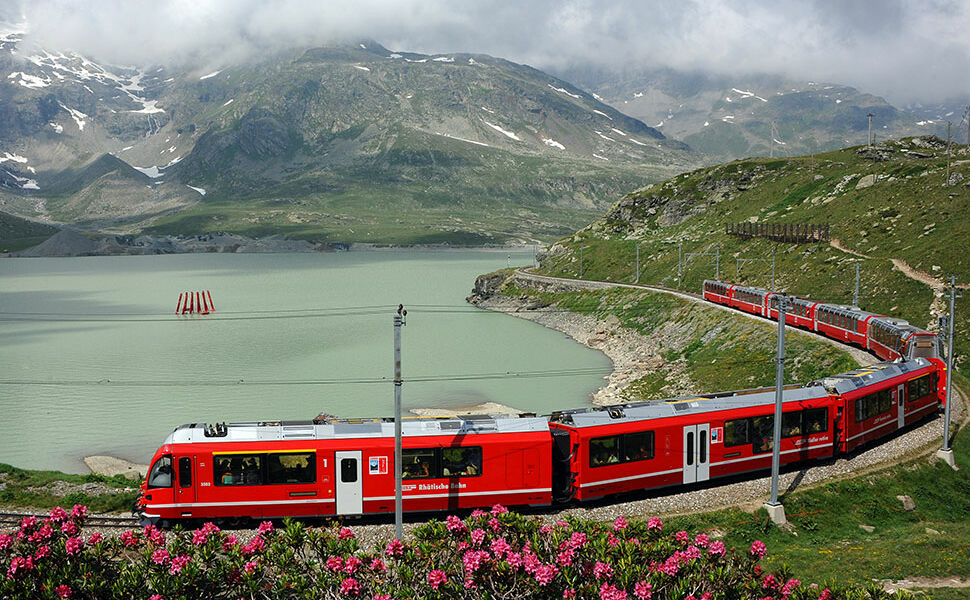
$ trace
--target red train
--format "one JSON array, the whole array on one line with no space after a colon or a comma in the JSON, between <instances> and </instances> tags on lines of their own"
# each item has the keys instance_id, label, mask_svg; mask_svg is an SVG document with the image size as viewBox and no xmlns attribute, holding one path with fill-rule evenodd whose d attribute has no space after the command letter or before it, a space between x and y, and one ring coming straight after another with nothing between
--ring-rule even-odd
<instances>
[{"instance_id":1,"label":"red train","mask_svg":"<svg viewBox=\"0 0 970 600\"><path fill-rule=\"evenodd\" d=\"M786 313L786 323L820 333L828 337L865 348L884 360L907 359L918 357L937 358L941 355L937 334L916 327L903 320L883 315L866 312L855 306L828 304L805 298L793 298L793 309ZM705 299L777 321L779 312L777 304L779 295L757 287L749 287L712 280L704 280L703 295Z\"/></svg>"},{"instance_id":2,"label":"red train","mask_svg":"<svg viewBox=\"0 0 970 600\"><path fill-rule=\"evenodd\" d=\"M771 468L775 389L766 388L660 401L631 403L601 408L558 411L549 416L414 418L403 421L403 509L410 512L454 510L503 504L543 506L575 500L583 501L631 491L692 483ZM144 521L168 523L189 519L219 520L384 513L394 511L393 419L340 419L322 416L312 421L237 423L213 426L192 423L175 429L156 452L135 507ZM817 380L805 386L787 386L783 392L781 459L783 464L830 458L848 452L936 413L943 397L942 361L935 357L913 356ZM759 307L746 289L715 282L725 298ZM813 318L830 305L809 304L803 312ZM770 297L759 305L766 315L770 314Z\"/></svg>"}]
</instances>

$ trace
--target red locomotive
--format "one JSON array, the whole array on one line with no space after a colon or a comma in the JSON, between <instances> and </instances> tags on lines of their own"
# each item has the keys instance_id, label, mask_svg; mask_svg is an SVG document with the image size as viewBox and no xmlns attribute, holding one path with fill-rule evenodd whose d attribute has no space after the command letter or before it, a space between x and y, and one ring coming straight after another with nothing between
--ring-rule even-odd
<instances>
[{"instance_id":1,"label":"red locomotive","mask_svg":"<svg viewBox=\"0 0 970 600\"><path fill-rule=\"evenodd\" d=\"M557 411L550 416L414 418L403 421L403 510L410 512L453 510L502 504L539 506L598 498L624 492L693 483L770 468L773 448L774 388L767 388L668 400L631 403L601 408ZM144 521L168 523L190 519L220 520L385 513L394 511L393 419L340 419L322 416L312 421L236 423L212 426L193 424L177 427L156 452L135 508ZM780 456L783 464L830 458L879 439L935 413L941 404L944 380L933 334L899 325L897 320L854 310L838 312L840 329L868 332L865 339L872 350L896 348L902 358L784 389ZM770 317L774 294L718 282L705 282L705 298ZM817 321L833 306L802 300L786 322L823 332ZM892 324L900 344L874 333L875 323Z\"/></svg>"}]
</instances>

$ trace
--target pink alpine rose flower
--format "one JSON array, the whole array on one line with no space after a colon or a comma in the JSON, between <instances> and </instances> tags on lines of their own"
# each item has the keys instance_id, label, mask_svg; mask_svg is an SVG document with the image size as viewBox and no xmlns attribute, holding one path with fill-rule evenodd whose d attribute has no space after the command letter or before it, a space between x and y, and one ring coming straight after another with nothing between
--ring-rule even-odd
<instances>
[{"instance_id":1,"label":"pink alpine rose flower","mask_svg":"<svg viewBox=\"0 0 970 600\"><path fill-rule=\"evenodd\" d=\"M338 535L338 539L345 540L350 539L354 539L355 535L351 529L344 527L339 530Z\"/></svg>"},{"instance_id":2,"label":"pink alpine rose flower","mask_svg":"<svg viewBox=\"0 0 970 600\"><path fill-rule=\"evenodd\" d=\"M593 572L597 579L606 578L610 578L613 574L613 570L611 566L607 563L597 561L594 567Z\"/></svg>"},{"instance_id":3,"label":"pink alpine rose flower","mask_svg":"<svg viewBox=\"0 0 970 600\"><path fill-rule=\"evenodd\" d=\"M448 581L446 573L440 570L435 569L429 572L427 576L427 580L430 586L433 590L437 590L440 586Z\"/></svg>"},{"instance_id":4,"label":"pink alpine rose flower","mask_svg":"<svg viewBox=\"0 0 970 600\"><path fill-rule=\"evenodd\" d=\"M387 568L384 562L379 558L374 558L370 564L370 570L378 572L386 572Z\"/></svg>"},{"instance_id":5,"label":"pink alpine rose flower","mask_svg":"<svg viewBox=\"0 0 970 600\"><path fill-rule=\"evenodd\" d=\"M72 594L72 588L65 584L57 586L56 591L58 598L66 599L71 598Z\"/></svg>"},{"instance_id":6,"label":"pink alpine rose flower","mask_svg":"<svg viewBox=\"0 0 970 600\"><path fill-rule=\"evenodd\" d=\"M648 530L654 530L661 531L663 528L663 524L662 520L658 517L652 517L648 519L647 526Z\"/></svg>"},{"instance_id":7,"label":"pink alpine rose flower","mask_svg":"<svg viewBox=\"0 0 970 600\"><path fill-rule=\"evenodd\" d=\"M758 560L762 559L766 555L767 551L765 544L760 540L755 540L752 544L749 552L751 556Z\"/></svg>"},{"instance_id":8,"label":"pink alpine rose flower","mask_svg":"<svg viewBox=\"0 0 970 600\"><path fill-rule=\"evenodd\" d=\"M272 533L274 530L273 522L269 521L263 521L258 528L258 534L262 535Z\"/></svg>"},{"instance_id":9,"label":"pink alpine rose flower","mask_svg":"<svg viewBox=\"0 0 970 600\"><path fill-rule=\"evenodd\" d=\"M359 584L357 580L351 577L346 577L348 578L343 579L340 585L340 592L345 595L358 595L360 592L360 588Z\"/></svg>"},{"instance_id":10,"label":"pink alpine rose flower","mask_svg":"<svg viewBox=\"0 0 970 600\"><path fill-rule=\"evenodd\" d=\"M628 526L628 521L622 516L620 516L615 519L613 529L617 532L625 530Z\"/></svg>"},{"instance_id":11,"label":"pink alpine rose flower","mask_svg":"<svg viewBox=\"0 0 970 600\"><path fill-rule=\"evenodd\" d=\"M67 520L68 516L67 512L61 506L56 506L51 509L49 516L49 520L53 523L59 523L63 522Z\"/></svg>"},{"instance_id":12,"label":"pink alpine rose flower","mask_svg":"<svg viewBox=\"0 0 970 600\"><path fill-rule=\"evenodd\" d=\"M174 575L179 574L186 565L191 561L191 557L186 555L179 555L173 559L170 568L170 574Z\"/></svg>"},{"instance_id":13,"label":"pink alpine rose flower","mask_svg":"<svg viewBox=\"0 0 970 600\"><path fill-rule=\"evenodd\" d=\"M165 548L161 548L154 551L150 559L155 563L161 565L166 564L170 557L168 552Z\"/></svg>"},{"instance_id":14,"label":"pink alpine rose flower","mask_svg":"<svg viewBox=\"0 0 970 600\"><path fill-rule=\"evenodd\" d=\"M643 580L636 583L634 587L634 595L640 600L651 600L652 596L652 585L648 582Z\"/></svg>"},{"instance_id":15,"label":"pink alpine rose flower","mask_svg":"<svg viewBox=\"0 0 970 600\"><path fill-rule=\"evenodd\" d=\"M724 542L717 540L709 544L708 553L712 556L719 556L723 557L726 553L726 548Z\"/></svg>"},{"instance_id":16,"label":"pink alpine rose flower","mask_svg":"<svg viewBox=\"0 0 970 600\"><path fill-rule=\"evenodd\" d=\"M84 543L83 538L77 537L70 537L65 542L65 550L67 554L73 556L79 554L83 549Z\"/></svg>"}]
</instances>

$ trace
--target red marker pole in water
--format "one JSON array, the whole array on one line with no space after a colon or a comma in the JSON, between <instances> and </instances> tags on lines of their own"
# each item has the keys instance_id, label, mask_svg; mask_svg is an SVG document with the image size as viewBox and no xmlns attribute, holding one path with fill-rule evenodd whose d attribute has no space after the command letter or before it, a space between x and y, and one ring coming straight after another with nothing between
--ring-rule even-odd
<instances>
[{"instance_id":1,"label":"red marker pole in water","mask_svg":"<svg viewBox=\"0 0 970 600\"><path fill-rule=\"evenodd\" d=\"M199 294L198 292L195 292L195 302L196 312L202 314L202 306L200 301Z\"/></svg>"},{"instance_id":2,"label":"red marker pole in water","mask_svg":"<svg viewBox=\"0 0 970 600\"><path fill-rule=\"evenodd\" d=\"M181 308L182 310L182 305L184 293L180 293L177 306L175 313L176 315L180 314Z\"/></svg>"},{"instance_id":3,"label":"red marker pole in water","mask_svg":"<svg viewBox=\"0 0 970 600\"><path fill-rule=\"evenodd\" d=\"M202 307L201 314L207 314L209 313L209 309L205 294L203 291L201 294Z\"/></svg>"},{"instance_id":4,"label":"red marker pole in water","mask_svg":"<svg viewBox=\"0 0 970 600\"><path fill-rule=\"evenodd\" d=\"M215 310L210 291L206 289L206 294L208 297L208 301L209 307L212 312L215 312Z\"/></svg>"}]
</instances>

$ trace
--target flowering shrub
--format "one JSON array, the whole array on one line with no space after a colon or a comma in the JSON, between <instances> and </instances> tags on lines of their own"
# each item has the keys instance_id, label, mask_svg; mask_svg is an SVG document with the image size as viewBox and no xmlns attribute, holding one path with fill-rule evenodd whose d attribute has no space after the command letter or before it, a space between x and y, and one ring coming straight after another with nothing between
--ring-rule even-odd
<instances>
[{"instance_id":1,"label":"flowering shrub","mask_svg":"<svg viewBox=\"0 0 970 600\"><path fill-rule=\"evenodd\" d=\"M806 585L784 573L766 573L758 563L766 554L765 544L756 540L746 552L735 552L705 534L665 533L659 517L643 522L621 518L603 524L571 520L547 524L497 506L462 519L454 515L419 527L409 541L392 540L368 552L360 548L353 530L343 527L313 528L287 521L279 528L266 521L246 544L210 522L195 530L176 529L168 536L151 526L109 537L83 532L87 515L83 505L69 511L56 507L46 519L25 518L15 531L0 531L0 597L13 599L72 598L174 600L186 598L320 598L382 600L414 598L568 598L602 600L731 599L774 600L835 600L859 595L858 591ZM865 598L889 598L868 589Z\"/></svg>"}]
</instances>

